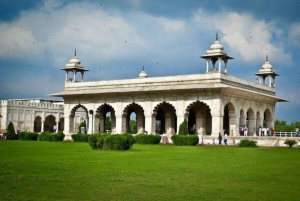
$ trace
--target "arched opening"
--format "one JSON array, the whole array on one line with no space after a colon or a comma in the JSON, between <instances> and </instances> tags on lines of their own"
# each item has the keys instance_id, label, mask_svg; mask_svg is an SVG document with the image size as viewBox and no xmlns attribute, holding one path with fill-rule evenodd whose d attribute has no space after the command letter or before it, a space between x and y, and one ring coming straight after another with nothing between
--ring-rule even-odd
<instances>
[{"instance_id":1,"label":"arched opening","mask_svg":"<svg viewBox=\"0 0 300 201\"><path fill-rule=\"evenodd\" d=\"M250 108L247 112L246 124L248 127L248 135L251 136L256 132L256 128L255 119L254 111Z\"/></svg>"},{"instance_id":2,"label":"arched opening","mask_svg":"<svg viewBox=\"0 0 300 201\"><path fill-rule=\"evenodd\" d=\"M188 118L188 130L190 134L194 134L198 133L204 135L210 135L212 130L212 118L209 106L202 102L198 101L194 102L187 107L185 116Z\"/></svg>"},{"instance_id":3,"label":"arched opening","mask_svg":"<svg viewBox=\"0 0 300 201\"><path fill-rule=\"evenodd\" d=\"M155 120L155 122L153 130L156 130L157 133L162 134L164 133L169 134L175 134L177 131L177 120L176 111L173 105L170 104L166 102L162 102L155 107L153 111L153 117Z\"/></svg>"},{"instance_id":4,"label":"arched opening","mask_svg":"<svg viewBox=\"0 0 300 201\"><path fill-rule=\"evenodd\" d=\"M86 126L86 128L84 131L86 134L88 129L89 123L88 111L87 108L80 104L76 106L71 110L70 119L69 129L70 133L77 133L82 132L81 128L79 128L79 125L84 122L85 122Z\"/></svg>"},{"instance_id":5,"label":"arched opening","mask_svg":"<svg viewBox=\"0 0 300 201\"><path fill-rule=\"evenodd\" d=\"M188 133L191 134L196 134L196 117L195 112L193 108L191 108L188 116Z\"/></svg>"},{"instance_id":6,"label":"arched opening","mask_svg":"<svg viewBox=\"0 0 300 201\"><path fill-rule=\"evenodd\" d=\"M41 132L42 120L43 119L39 116L37 116L36 118L35 116L34 125L34 132L39 132L37 133Z\"/></svg>"},{"instance_id":7,"label":"arched opening","mask_svg":"<svg viewBox=\"0 0 300 201\"><path fill-rule=\"evenodd\" d=\"M126 107L125 108L123 111L123 119L122 117L123 125L123 131L134 134L143 133L145 132L145 117L143 108L139 105L135 103L132 103Z\"/></svg>"},{"instance_id":8,"label":"arched opening","mask_svg":"<svg viewBox=\"0 0 300 201\"><path fill-rule=\"evenodd\" d=\"M60 119L58 127L58 131L63 132L64 130L64 117L60 118Z\"/></svg>"},{"instance_id":9,"label":"arched opening","mask_svg":"<svg viewBox=\"0 0 300 201\"><path fill-rule=\"evenodd\" d=\"M263 127L266 128L270 128L268 129L272 128L272 115L270 110L268 109L267 108L264 112Z\"/></svg>"},{"instance_id":10,"label":"arched opening","mask_svg":"<svg viewBox=\"0 0 300 201\"><path fill-rule=\"evenodd\" d=\"M54 132L53 131L54 125L56 125L55 118L53 115L50 115L45 118L44 127L44 131Z\"/></svg>"},{"instance_id":11,"label":"arched opening","mask_svg":"<svg viewBox=\"0 0 300 201\"><path fill-rule=\"evenodd\" d=\"M224 108L223 124L223 127L224 133L229 134L230 132L229 112L229 111L227 104Z\"/></svg>"},{"instance_id":12,"label":"arched opening","mask_svg":"<svg viewBox=\"0 0 300 201\"><path fill-rule=\"evenodd\" d=\"M115 133L116 121L115 111L113 107L106 103L102 105L96 110L95 123L95 131L103 133Z\"/></svg>"}]
</instances>

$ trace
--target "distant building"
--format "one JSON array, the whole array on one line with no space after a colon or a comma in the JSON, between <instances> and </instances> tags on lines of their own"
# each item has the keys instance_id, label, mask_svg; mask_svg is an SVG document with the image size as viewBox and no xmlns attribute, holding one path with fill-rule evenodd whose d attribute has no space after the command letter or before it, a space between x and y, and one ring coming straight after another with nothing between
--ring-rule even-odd
<instances>
[{"instance_id":1,"label":"distant building","mask_svg":"<svg viewBox=\"0 0 300 201\"><path fill-rule=\"evenodd\" d=\"M50 100L42 99L11 99L7 100L0 100L0 132L2 133L6 132L7 127L10 122L12 122L16 131L19 130L25 130L33 132L51 131L52 133L54 125L58 127L57 131L64 131L64 109L63 101Z\"/></svg>"},{"instance_id":2,"label":"distant building","mask_svg":"<svg viewBox=\"0 0 300 201\"><path fill-rule=\"evenodd\" d=\"M188 120L188 128L190 133L200 133L204 135L216 136L220 133L226 132L232 136L239 136L239 125L247 125L249 129L248 135L255 135L260 126L269 128L274 127L276 103L287 101L275 95L275 80L276 74L268 59L257 74L259 82L255 83L229 75L227 64L233 58L228 56L217 36L215 41L201 58L206 59L206 72L201 74L155 77L149 77L144 68L137 78L131 79L112 80L83 82L83 75L86 70L76 55L70 61L63 70L66 72L65 88L63 92L52 94L52 96L62 97L64 101L64 132L67 136L76 132L74 124L76 117L76 112L80 110L85 114L88 129L88 133L105 132L105 118L108 114L111 119L112 133L124 133L129 131L130 114L135 113L137 128L137 133L149 133L147 134L165 133L169 136L178 133L180 124L186 119ZM76 81L76 75L79 71L82 75L80 81ZM73 79L68 78L69 73L73 73Z\"/></svg>"}]
</instances>

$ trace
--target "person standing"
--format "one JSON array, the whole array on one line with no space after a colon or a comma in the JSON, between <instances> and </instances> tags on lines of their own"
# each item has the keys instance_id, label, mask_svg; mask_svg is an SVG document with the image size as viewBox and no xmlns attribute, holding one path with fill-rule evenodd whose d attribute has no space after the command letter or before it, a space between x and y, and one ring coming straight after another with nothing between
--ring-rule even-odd
<instances>
[{"instance_id":1,"label":"person standing","mask_svg":"<svg viewBox=\"0 0 300 201\"><path fill-rule=\"evenodd\" d=\"M296 128L296 135L294 136L299 137L299 128Z\"/></svg>"},{"instance_id":2,"label":"person standing","mask_svg":"<svg viewBox=\"0 0 300 201\"><path fill-rule=\"evenodd\" d=\"M244 136L247 136L248 132L248 129L246 125L245 124L244 131Z\"/></svg>"},{"instance_id":3,"label":"person standing","mask_svg":"<svg viewBox=\"0 0 300 201\"><path fill-rule=\"evenodd\" d=\"M218 138L219 142L219 145L221 145L222 139L222 137L220 133L219 134Z\"/></svg>"},{"instance_id":4,"label":"person standing","mask_svg":"<svg viewBox=\"0 0 300 201\"><path fill-rule=\"evenodd\" d=\"M262 134L262 129L260 125L259 130L259 136L263 135Z\"/></svg>"},{"instance_id":5,"label":"person standing","mask_svg":"<svg viewBox=\"0 0 300 201\"><path fill-rule=\"evenodd\" d=\"M202 134L197 134L199 139L199 140L198 144L202 144L203 143Z\"/></svg>"},{"instance_id":6,"label":"person standing","mask_svg":"<svg viewBox=\"0 0 300 201\"><path fill-rule=\"evenodd\" d=\"M53 133L56 133L57 127L55 124L53 128Z\"/></svg>"},{"instance_id":7,"label":"person standing","mask_svg":"<svg viewBox=\"0 0 300 201\"><path fill-rule=\"evenodd\" d=\"M226 133L225 132L224 139L224 144L227 145L227 139L228 137Z\"/></svg>"}]
</instances>

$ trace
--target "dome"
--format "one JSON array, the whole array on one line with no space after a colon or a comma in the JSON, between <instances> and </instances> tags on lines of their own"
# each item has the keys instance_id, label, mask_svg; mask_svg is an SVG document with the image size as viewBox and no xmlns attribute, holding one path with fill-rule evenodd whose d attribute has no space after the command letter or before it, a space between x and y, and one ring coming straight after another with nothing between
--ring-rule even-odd
<instances>
[{"instance_id":1,"label":"dome","mask_svg":"<svg viewBox=\"0 0 300 201\"><path fill-rule=\"evenodd\" d=\"M141 73L139 74L139 78L145 78L149 76L147 74L144 70L144 66L143 69Z\"/></svg>"},{"instance_id":2,"label":"dome","mask_svg":"<svg viewBox=\"0 0 300 201\"><path fill-rule=\"evenodd\" d=\"M272 65L267 61L266 60L265 64L262 65L262 69L272 69Z\"/></svg>"},{"instance_id":3,"label":"dome","mask_svg":"<svg viewBox=\"0 0 300 201\"><path fill-rule=\"evenodd\" d=\"M210 47L210 50L214 50L218 49L223 50L224 48L224 47L220 42L216 40Z\"/></svg>"}]
</instances>

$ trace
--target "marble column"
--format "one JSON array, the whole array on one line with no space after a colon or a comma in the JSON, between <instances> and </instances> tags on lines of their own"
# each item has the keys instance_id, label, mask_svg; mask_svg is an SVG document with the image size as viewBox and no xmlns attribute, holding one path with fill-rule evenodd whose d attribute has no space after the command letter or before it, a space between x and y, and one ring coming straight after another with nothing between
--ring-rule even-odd
<instances>
[{"instance_id":1,"label":"marble column","mask_svg":"<svg viewBox=\"0 0 300 201\"><path fill-rule=\"evenodd\" d=\"M44 120L41 120L41 132L44 132Z\"/></svg>"}]
</instances>

